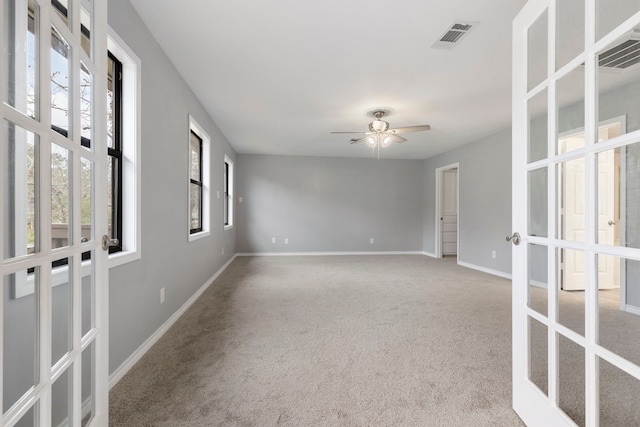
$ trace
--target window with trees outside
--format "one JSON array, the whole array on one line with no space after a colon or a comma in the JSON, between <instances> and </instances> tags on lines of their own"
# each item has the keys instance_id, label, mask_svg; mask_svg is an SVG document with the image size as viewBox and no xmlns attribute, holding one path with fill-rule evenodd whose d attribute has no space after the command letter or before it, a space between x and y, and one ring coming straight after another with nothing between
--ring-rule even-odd
<instances>
[{"instance_id":1,"label":"window with trees outside","mask_svg":"<svg viewBox=\"0 0 640 427\"><path fill-rule=\"evenodd\" d=\"M190 234L201 232L203 230L202 219L203 203L202 161L203 141L192 129L190 132Z\"/></svg>"},{"instance_id":2,"label":"window with trees outside","mask_svg":"<svg viewBox=\"0 0 640 427\"><path fill-rule=\"evenodd\" d=\"M233 175L234 177L233 168L233 163L229 157L225 155L224 164L224 226L225 230L229 229L233 227L233 188L234 184Z\"/></svg>"},{"instance_id":3,"label":"window with trees outside","mask_svg":"<svg viewBox=\"0 0 640 427\"><path fill-rule=\"evenodd\" d=\"M200 125L190 115L189 120L189 134L188 138L189 144L189 161L188 165L189 169L188 191L189 199L188 213L189 229L189 240L192 241L206 236L210 234L209 223L209 208L210 156L210 139L208 135Z\"/></svg>"}]
</instances>

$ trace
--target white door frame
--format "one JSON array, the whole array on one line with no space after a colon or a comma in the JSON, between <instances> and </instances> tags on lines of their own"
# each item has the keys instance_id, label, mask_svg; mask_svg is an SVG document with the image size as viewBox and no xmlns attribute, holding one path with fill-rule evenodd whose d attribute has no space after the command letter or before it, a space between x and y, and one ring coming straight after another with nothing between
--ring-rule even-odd
<instances>
[{"instance_id":1,"label":"white door frame","mask_svg":"<svg viewBox=\"0 0 640 427\"><path fill-rule=\"evenodd\" d=\"M443 208L442 204L443 190L443 175L445 171L457 169L456 193L457 221L457 225L456 229L457 237L457 252L456 257L459 257L460 247L460 235L459 231L460 227L460 208L459 204L460 182L460 167L458 162L435 169L436 177L435 208L435 258L443 258L442 243L442 224Z\"/></svg>"}]
</instances>

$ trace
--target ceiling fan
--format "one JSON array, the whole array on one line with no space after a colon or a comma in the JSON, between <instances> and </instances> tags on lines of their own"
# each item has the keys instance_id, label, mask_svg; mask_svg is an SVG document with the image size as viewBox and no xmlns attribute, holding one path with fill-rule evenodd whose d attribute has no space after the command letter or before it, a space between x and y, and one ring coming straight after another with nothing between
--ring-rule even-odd
<instances>
[{"instance_id":1,"label":"ceiling fan","mask_svg":"<svg viewBox=\"0 0 640 427\"><path fill-rule=\"evenodd\" d=\"M407 139L398 135L402 133L417 132L430 130L430 125L422 125L394 128L390 128L388 121L382 120L385 115L390 115L391 111L390 109L378 108L368 111L367 115L375 117L375 120L369 124L369 132L343 132L345 131L330 132L333 134L360 134L365 136L355 137L350 140L350 144L356 144L365 141L372 149L389 146L392 142L401 143L407 141Z\"/></svg>"}]
</instances>

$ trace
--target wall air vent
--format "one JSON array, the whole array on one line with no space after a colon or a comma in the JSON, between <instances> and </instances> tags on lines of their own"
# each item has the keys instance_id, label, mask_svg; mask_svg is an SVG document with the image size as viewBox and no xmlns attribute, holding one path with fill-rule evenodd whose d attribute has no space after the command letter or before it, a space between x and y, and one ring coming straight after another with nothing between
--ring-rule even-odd
<instances>
[{"instance_id":1,"label":"wall air vent","mask_svg":"<svg viewBox=\"0 0 640 427\"><path fill-rule=\"evenodd\" d=\"M431 47L438 49L444 49L451 50L474 28L479 24L476 22L455 21L452 25L451 24L443 34Z\"/></svg>"},{"instance_id":2,"label":"wall air vent","mask_svg":"<svg viewBox=\"0 0 640 427\"><path fill-rule=\"evenodd\" d=\"M640 31L634 30L615 45L599 55L599 66L602 68L620 70L625 70L637 65L640 63Z\"/></svg>"}]
</instances>

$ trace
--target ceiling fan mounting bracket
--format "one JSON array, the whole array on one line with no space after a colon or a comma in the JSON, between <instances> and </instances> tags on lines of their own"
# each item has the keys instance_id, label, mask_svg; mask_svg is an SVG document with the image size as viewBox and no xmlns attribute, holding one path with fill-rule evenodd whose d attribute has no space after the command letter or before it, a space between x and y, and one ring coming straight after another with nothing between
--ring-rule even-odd
<instances>
[{"instance_id":1,"label":"ceiling fan mounting bracket","mask_svg":"<svg viewBox=\"0 0 640 427\"><path fill-rule=\"evenodd\" d=\"M394 110L388 107L375 107L367 110L366 112L366 116L378 119L382 118L382 117L391 115L394 111Z\"/></svg>"}]
</instances>

